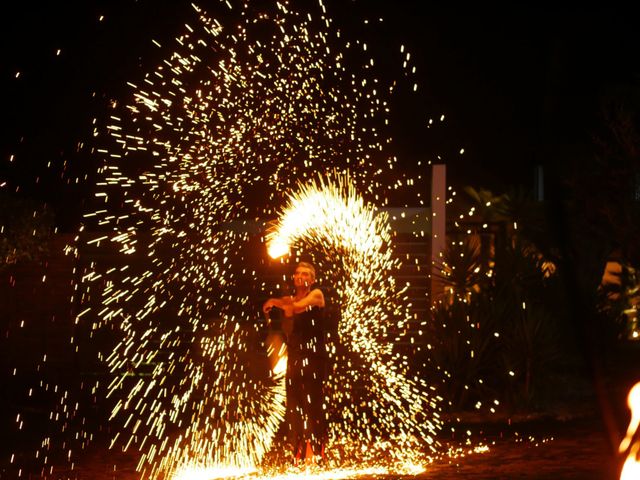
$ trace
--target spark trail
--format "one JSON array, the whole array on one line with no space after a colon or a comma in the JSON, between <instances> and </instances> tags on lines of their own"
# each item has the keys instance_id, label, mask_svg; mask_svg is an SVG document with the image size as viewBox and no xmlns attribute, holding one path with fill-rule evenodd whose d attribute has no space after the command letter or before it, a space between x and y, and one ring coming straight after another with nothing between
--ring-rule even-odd
<instances>
[{"instance_id":1,"label":"spark trail","mask_svg":"<svg viewBox=\"0 0 640 480\"><path fill-rule=\"evenodd\" d=\"M423 380L410 378L406 358L395 351L391 330L405 328L412 314L403 289L396 285L394 275L400 266L393 254L392 232L386 215L362 200L348 174L335 174L329 177L322 177L300 184L298 191L292 195L274 227L267 236L270 254L275 255L288 251L295 245L314 253L321 270L336 286L336 296L342 312L337 334L329 351L334 369L329 379L327 404L330 414L330 443L339 443L359 449L359 462L383 461L386 465L407 466L418 460L427 445L435 452L435 436L440 425L438 414L438 397ZM367 392L361 399L357 398L355 385Z\"/></svg>"}]
</instances>

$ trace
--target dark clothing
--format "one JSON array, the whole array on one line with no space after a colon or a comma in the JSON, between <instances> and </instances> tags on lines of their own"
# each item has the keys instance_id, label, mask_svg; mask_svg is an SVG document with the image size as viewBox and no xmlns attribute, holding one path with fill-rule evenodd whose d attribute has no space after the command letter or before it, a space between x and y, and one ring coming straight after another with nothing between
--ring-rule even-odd
<instances>
[{"instance_id":1,"label":"dark clothing","mask_svg":"<svg viewBox=\"0 0 640 480\"><path fill-rule=\"evenodd\" d=\"M323 446L326 440L326 421L323 406L324 401L323 390L323 383L326 365L326 353L324 337L324 308L314 307L307 311L294 315L292 332L287 339L287 350L288 354L286 379L287 395L287 419L291 443L294 447L294 455L298 458L305 458L306 442L310 441L315 455L321 455Z\"/></svg>"}]
</instances>

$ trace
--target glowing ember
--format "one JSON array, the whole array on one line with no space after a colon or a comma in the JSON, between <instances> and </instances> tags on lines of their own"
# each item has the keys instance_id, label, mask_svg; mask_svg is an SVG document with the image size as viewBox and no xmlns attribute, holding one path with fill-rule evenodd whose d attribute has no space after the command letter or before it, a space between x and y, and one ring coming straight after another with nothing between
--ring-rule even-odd
<instances>
[{"instance_id":1,"label":"glowing ember","mask_svg":"<svg viewBox=\"0 0 640 480\"><path fill-rule=\"evenodd\" d=\"M200 469L195 467L192 469L184 469L180 474L172 476L172 480L214 480L220 478L230 478L260 480L336 480L355 478L368 475L383 475L389 473L388 470L382 467L354 468L338 468L329 470L325 470L316 468L308 468L301 471L299 469L281 473L268 473L244 472L238 469L221 467L222 468Z\"/></svg>"},{"instance_id":2,"label":"glowing ember","mask_svg":"<svg viewBox=\"0 0 640 480\"><path fill-rule=\"evenodd\" d=\"M204 467L193 466L186 466L181 468L173 475L172 480L212 480L220 478L239 478L255 472L255 469L243 469L232 466Z\"/></svg>"},{"instance_id":3,"label":"glowing ember","mask_svg":"<svg viewBox=\"0 0 640 480\"><path fill-rule=\"evenodd\" d=\"M622 480L634 480L640 478L640 460L639 456L640 450L640 441L637 437L639 431L638 428L640 424L640 382L633 386L628 395L627 402L631 412L631 419L626 434L619 447L619 452L623 454L627 451L627 457L624 463L620 478Z\"/></svg>"}]
</instances>

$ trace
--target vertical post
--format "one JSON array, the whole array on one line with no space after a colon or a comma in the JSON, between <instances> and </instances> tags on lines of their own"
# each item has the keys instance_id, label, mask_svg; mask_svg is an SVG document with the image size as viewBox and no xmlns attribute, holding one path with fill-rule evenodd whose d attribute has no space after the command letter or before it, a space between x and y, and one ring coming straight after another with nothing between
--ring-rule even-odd
<instances>
[{"instance_id":1,"label":"vertical post","mask_svg":"<svg viewBox=\"0 0 640 480\"><path fill-rule=\"evenodd\" d=\"M446 245L446 166L443 164L432 165L431 190L431 282L430 288L432 306L435 299L441 296L443 292L444 286L440 279L442 262L442 258Z\"/></svg>"},{"instance_id":2,"label":"vertical post","mask_svg":"<svg viewBox=\"0 0 640 480\"><path fill-rule=\"evenodd\" d=\"M544 171L542 165L536 165L534 171L534 196L536 201L540 202L544 201Z\"/></svg>"}]
</instances>

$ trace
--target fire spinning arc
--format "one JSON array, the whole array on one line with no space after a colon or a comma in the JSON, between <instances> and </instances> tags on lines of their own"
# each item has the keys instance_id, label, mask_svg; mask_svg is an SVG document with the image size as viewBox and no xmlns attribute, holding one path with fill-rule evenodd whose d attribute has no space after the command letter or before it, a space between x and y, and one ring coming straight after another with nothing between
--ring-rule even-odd
<instances>
[{"instance_id":1,"label":"fire spinning arc","mask_svg":"<svg viewBox=\"0 0 640 480\"><path fill-rule=\"evenodd\" d=\"M439 426L437 397L429 395L429 388L423 379L409 378L407 358L394 351L390 329L404 329L410 317L409 306L404 291L395 284L394 273L400 265L393 255L392 235L386 214L365 203L347 173L314 179L301 184L298 192L291 195L277 222L267 236L269 254L275 257L285 254L295 245L315 251L322 276L329 279L336 288L336 300L340 305L342 313L338 328L338 338L328 350L335 368L329 379L327 405L330 412L339 404L339 416L330 419L330 442L362 447L367 446L367 452L373 459L381 448L396 461L412 462L421 441L433 447L435 434ZM358 402L352 402L348 386L363 385L367 395ZM335 347L335 343L341 344L344 355ZM354 365L353 357L360 359L359 366Z\"/></svg>"}]
</instances>

